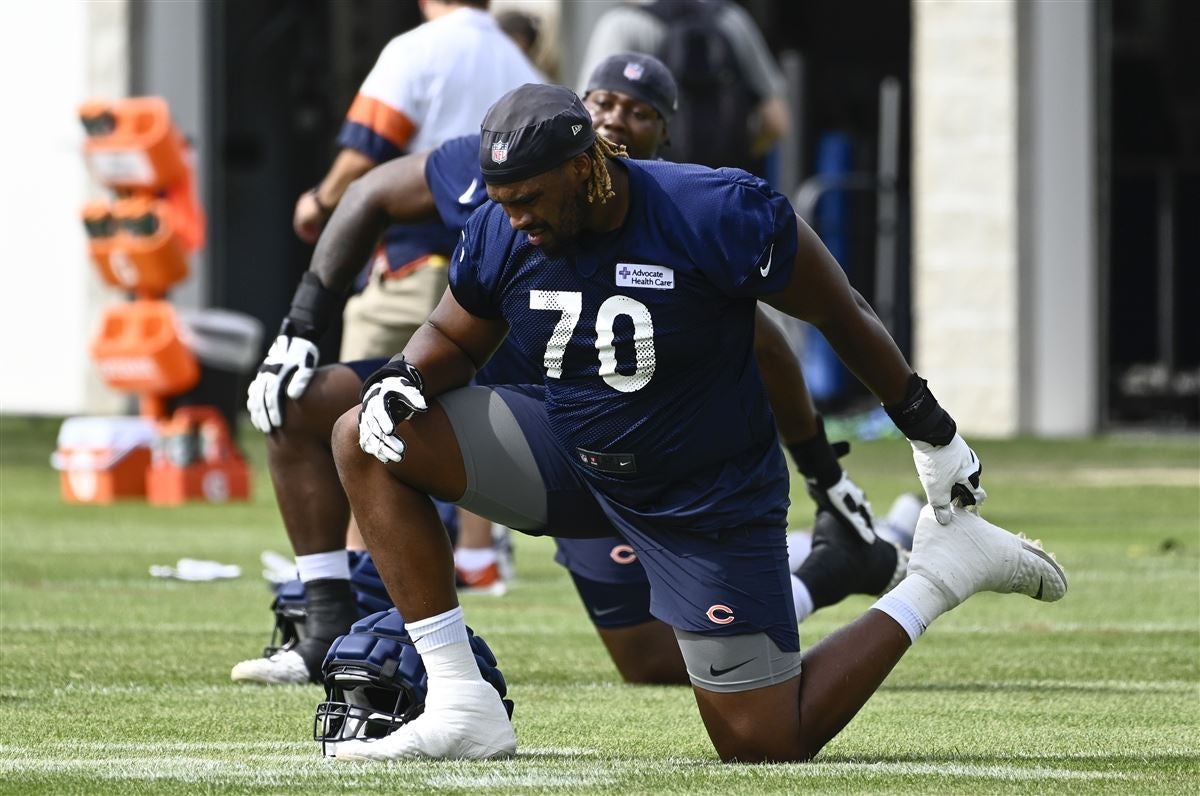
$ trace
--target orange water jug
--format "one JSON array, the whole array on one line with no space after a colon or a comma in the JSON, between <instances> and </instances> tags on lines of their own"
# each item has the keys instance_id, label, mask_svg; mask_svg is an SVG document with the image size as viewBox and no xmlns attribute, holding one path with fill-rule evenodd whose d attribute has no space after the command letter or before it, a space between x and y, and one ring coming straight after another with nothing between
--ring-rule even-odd
<instances>
[{"instance_id":1,"label":"orange water jug","mask_svg":"<svg viewBox=\"0 0 1200 796\"><path fill-rule=\"evenodd\" d=\"M173 286L188 276L187 259L174 226L174 214L164 202L150 200L143 197L132 197L116 201L112 207L112 216L118 231L110 258L113 274L128 288L147 298L161 297Z\"/></svg>"},{"instance_id":2,"label":"orange water jug","mask_svg":"<svg viewBox=\"0 0 1200 796\"><path fill-rule=\"evenodd\" d=\"M174 310L168 302L154 300L137 300L105 308L99 331L91 344L91 356L98 365L103 379L109 386L122 391L169 396L180 394L192 388L199 381L200 371L196 358L182 340Z\"/></svg>"},{"instance_id":3,"label":"orange water jug","mask_svg":"<svg viewBox=\"0 0 1200 796\"><path fill-rule=\"evenodd\" d=\"M186 143L182 135L172 124L166 101L159 97L134 97L115 102L89 101L80 106L79 115L87 135L84 145L85 160L98 181L116 190L152 189L162 190L183 180L187 172L185 157Z\"/></svg>"}]
</instances>

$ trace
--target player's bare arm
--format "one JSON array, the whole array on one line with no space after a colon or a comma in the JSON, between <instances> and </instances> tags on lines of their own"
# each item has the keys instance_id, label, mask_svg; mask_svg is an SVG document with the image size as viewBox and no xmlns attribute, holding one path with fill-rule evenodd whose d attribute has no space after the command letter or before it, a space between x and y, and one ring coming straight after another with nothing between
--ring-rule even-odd
<instances>
[{"instance_id":1,"label":"player's bare arm","mask_svg":"<svg viewBox=\"0 0 1200 796\"><path fill-rule=\"evenodd\" d=\"M895 423L912 444L916 469L939 523L949 523L952 499L962 505L981 505L987 494L980 484L982 464L957 431L955 421L937 402L924 381L913 372L889 334L867 302L849 283L839 265L810 227L798 218L797 230L798 244L793 273L786 290L766 300L780 309L819 327L844 364L881 400Z\"/></svg>"},{"instance_id":2,"label":"player's bare arm","mask_svg":"<svg viewBox=\"0 0 1200 796\"><path fill-rule=\"evenodd\" d=\"M317 243L310 269L330 291L339 292L347 288L370 255L383 231L391 224L426 221L437 216L433 196L425 177L425 166L430 153L423 152L395 159L372 170L350 184Z\"/></svg>"},{"instance_id":3,"label":"player's bare arm","mask_svg":"<svg viewBox=\"0 0 1200 796\"><path fill-rule=\"evenodd\" d=\"M756 310L754 343L756 360L774 412L781 437L786 444L809 438L817 433L817 415L800 367L784 333L774 321L760 308Z\"/></svg>"},{"instance_id":4,"label":"player's bare arm","mask_svg":"<svg viewBox=\"0 0 1200 796\"><path fill-rule=\"evenodd\" d=\"M507 325L502 319L492 320L478 317L466 311L448 289L426 323L416 332L402 354L405 360L420 370L424 380L424 394L429 398L469 383L477 371L491 356L501 343L507 333Z\"/></svg>"},{"instance_id":5,"label":"player's bare arm","mask_svg":"<svg viewBox=\"0 0 1200 796\"><path fill-rule=\"evenodd\" d=\"M849 283L844 272L816 234L803 220L797 218L798 247L791 280L784 292L765 298L767 302L784 312L813 324L822 332L843 362L887 406L902 400L912 371L890 335L868 304Z\"/></svg>"},{"instance_id":6,"label":"player's bare arm","mask_svg":"<svg viewBox=\"0 0 1200 796\"><path fill-rule=\"evenodd\" d=\"M845 527L870 546L875 542L874 522L865 492L843 471L838 459L850 449L844 441L831 446L826 435L823 421L810 395L799 364L782 330L759 306L756 310L754 344L755 356L781 439L803 477L810 495L821 511L832 512ZM814 607L831 604L845 596L846 580L840 578L833 581L839 585L835 590L817 586L817 594L809 589L815 600ZM855 556L868 556L872 553L864 547L852 549Z\"/></svg>"}]
</instances>

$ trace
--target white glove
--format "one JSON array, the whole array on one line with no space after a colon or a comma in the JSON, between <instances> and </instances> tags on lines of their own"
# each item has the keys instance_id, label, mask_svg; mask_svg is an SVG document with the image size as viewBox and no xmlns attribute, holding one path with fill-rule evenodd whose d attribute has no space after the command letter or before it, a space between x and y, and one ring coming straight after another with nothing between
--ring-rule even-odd
<instances>
[{"instance_id":1,"label":"white glove","mask_svg":"<svg viewBox=\"0 0 1200 796\"><path fill-rule=\"evenodd\" d=\"M296 400L302 396L311 381L319 360L319 350L313 342L303 338L284 335L279 335L274 341L248 390L247 406L253 427L266 434L282 426L284 419L283 395L285 391L288 398Z\"/></svg>"},{"instance_id":2,"label":"white glove","mask_svg":"<svg viewBox=\"0 0 1200 796\"><path fill-rule=\"evenodd\" d=\"M397 463L403 460L406 446L403 440L395 435L396 426L412 417L414 413L427 411L428 407L422 392L419 376L415 381L406 376L395 375L386 377L369 387L363 401L359 419L360 449L384 463Z\"/></svg>"},{"instance_id":3,"label":"white glove","mask_svg":"<svg viewBox=\"0 0 1200 796\"><path fill-rule=\"evenodd\" d=\"M945 525L951 521L951 503L956 500L961 507L972 506L976 512L987 497L986 492L980 485L982 465L979 459L957 432L946 446L936 446L922 441L910 440L913 450L913 456L918 475L938 523Z\"/></svg>"},{"instance_id":4,"label":"white glove","mask_svg":"<svg viewBox=\"0 0 1200 796\"><path fill-rule=\"evenodd\" d=\"M809 492L818 505L835 513L844 525L858 534L866 544L872 544L876 538L870 504L864 492L843 472L841 479L827 490L822 490L810 481L808 486Z\"/></svg>"}]
</instances>

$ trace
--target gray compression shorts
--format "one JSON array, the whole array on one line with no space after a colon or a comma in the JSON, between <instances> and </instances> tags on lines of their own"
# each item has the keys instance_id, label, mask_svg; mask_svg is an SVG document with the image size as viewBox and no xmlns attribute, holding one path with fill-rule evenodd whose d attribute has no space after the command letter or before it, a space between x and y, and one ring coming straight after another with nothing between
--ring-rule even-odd
<instances>
[{"instance_id":1,"label":"gray compression shorts","mask_svg":"<svg viewBox=\"0 0 1200 796\"><path fill-rule=\"evenodd\" d=\"M782 683L801 674L801 654L797 652L784 652L763 632L742 635L722 636L694 633L676 628L675 633L692 685L705 690L724 693L748 691Z\"/></svg>"},{"instance_id":2,"label":"gray compression shorts","mask_svg":"<svg viewBox=\"0 0 1200 796\"><path fill-rule=\"evenodd\" d=\"M441 395L439 401L451 422L461 450L467 479L466 492L455 504L469 511L517 530L537 531L545 527L548 520L546 488L530 446L515 416L501 397L488 387L466 387Z\"/></svg>"}]
</instances>

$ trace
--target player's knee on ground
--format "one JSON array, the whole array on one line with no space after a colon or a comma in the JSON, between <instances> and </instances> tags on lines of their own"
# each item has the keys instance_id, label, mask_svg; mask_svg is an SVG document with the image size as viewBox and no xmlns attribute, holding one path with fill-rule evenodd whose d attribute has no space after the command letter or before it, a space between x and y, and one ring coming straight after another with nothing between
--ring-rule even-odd
<instances>
[{"instance_id":1,"label":"player's knee on ground","mask_svg":"<svg viewBox=\"0 0 1200 796\"><path fill-rule=\"evenodd\" d=\"M811 758L815 752L807 752L801 736L797 678L791 682L761 689L732 693L717 693L698 688L694 692L710 739L723 762L751 763L776 762L803 762Z\"/></svg>"},{"instance_id":2,"label":"player's knee on ground","mask_svg":"<svg viewBox=\"0 0 1200 796\"><path fill-rule=\"evenodd\" d=\"M800 734L799 685L803 661L798 651L784 650L765 632L723 636L686 631L676 628L675 633L709 736L722 760L744 762L793 761L804 759Z\"/></svg>"}]
</instances>

